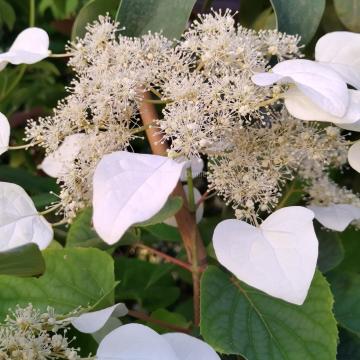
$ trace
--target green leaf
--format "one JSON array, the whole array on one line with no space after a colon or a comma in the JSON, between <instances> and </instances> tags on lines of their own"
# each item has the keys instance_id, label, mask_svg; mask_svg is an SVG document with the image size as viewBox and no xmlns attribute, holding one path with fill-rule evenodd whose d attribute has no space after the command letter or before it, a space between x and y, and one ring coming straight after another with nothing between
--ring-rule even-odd
<instances>
[{"instance_id":1,"label":"green leaf","mask_svg":"<svg viewBox=\"0 0 360 360\"><path fill-rule=\"evenodd\" d=\"M42 274L45 270L45 263L43 258L41 252L36 244L31 243L21 246L12 249L4 252L0 252L0 274L2 275L27 276L34 276Z\"/></svg>"},{"instance_id":2,"label":"green leaf","mask_svg":"<svg viewBox=\"0 0 360 360\"><path fill-rule=\"evenodd\" d=\"M130 36L140 36L148 33L148 31L154 32L158 32L162 31L165 36L170 39L179 38L185 28L196 0L122 0L117 13L116 20L120 22L120 27L125 26L126 28L123 34Z\"/></svg>"},{"instance_id":3,"label":"green leaf","mask_svg":"<svg viewBox=\"0 0 360 360\"><path fill-rule=\"evenodd\" d=\"M333 299L328 284L320 272L316 272L306 302L300 307L269 296L239 281L230 275L215 267L210 265L203 275L201 285L201 333L206 341L219 352L229 354L240 354L248 359L275 360L305 360L334 360L336 356L337 336L336 322L332 312Z\"/></svg>"},{"instance_id":4,"label":"green leaf","mask_svg":"<svg viewBox=\"0 0 360 360\"><path fill-rule=\"evenodd\" d=\"M147 243L158 242L159 240L163 241L176 242L181 242L181 237L178 228L162 223L164 224L158 224L152 225L142 228L142 240Z\"/></svg>"},{"instance_id":5,"label":"green leaf","mask_svg":"<svg viewBox=\"0 0 360 360\"><path fill-rule=\"evenodd\" d=\"M268 0L259 0L255 1L251 0L241 0L240 2L239 15L239 20L241 24L242 25L246 27L250 28L254 22L258 17L267 7L269 5Z\"/></svg>"},{"instance_id":6,"label":"green leaf","mask_svg":"<svg viewBox=\"0 0 360 360\"><path fill-rule=\"evenodd\" d=\"M188 328L190 324L190 322L188 321L180 314L173 312L167 310L162 308L163 309L158 309L151 313L151 317L155 319L160 320L172 325L177 326L184 328ZM169 329L149 322L147 325L159 333L165 333L169 332Z\"/></svg>"},{"instance_id":7,"label":"green leaf","mask_svg":"<svg viewBox=\"0 0 360 360\"><path fill-rule=\"evenodd\" d=\"M335 302L334 307L335 317L340 324L347 329L360 335L360 274L350 273L335 272L330 274L328 277L334 296Z\"/></svg>"},{"instance_id":8,"label":"green leaf","mask_svg":"<svg viewBox=\"0 0 360 360\"><path fill-rule=\"evenodd\" d=\"M320 23L325 7L326 0L270 0L275 12L277 20L277 28L281 31L292 35L299 34L302 38L302 43L307 44L313 37Z\"/></svg>"},{"instance_id":9,"label":"green leaf","mask_svg":"<svg viewBox=\"0 0 360 360\"><path fill-rule=\"evenodd\" d=\"M15 183L31 193L41 193L53 191L54 192L59 192L59 187L56 183L55 179L47 177L42 177L34 175L23 169L19 168L13 168L9 166L3 165L0 168L0 181Z\"/></svg>"},{"instance_id":10,"label":"green leaf","mask_svg":"<svg viewBox=\"0 0 360 360\"><path fill-rule=\"evenodd\" d=\"M181 197L170 197L160 211L148 220L137 224L134 226L141 227L146 227L146 226L158 224L163 222L167 219L175 215L181 208L183 204L183 201Z\"/></svg>"},{"instance_id":11,"label":"green leaf","mask_svg":"<svg viewBox=\"0 0 360 360\"><path fill-rule=\"evenodd\" d=\"M319 269L324 273L336 267L341 263L344 258L344 248L340 237L338 232L322 230L321 226L315 226L316 233L319 243L319 253L318 260L317 264Z\"/></svg>"},{"instance_id":12,"label":"green leaf","mask_svg":"<svg viewBox=\"0 0 360 360\"><path fill-rule=\"evenodd\" d=\"M29 278L25 279L12 276L0 275L0 320L4 319L7 313L9 308L15 308L16 305L25 306L30 303L41 310L46 310L47 306L54 307L57 312L64 314L80 306L86 307L90 305L92 306L96 304L96 308L100 308L112 305L114 302L114 294L113 290L116 284L114 278L114 266L112 258L105 253L96 249L64 249L60 250L46 250L43 252L46 266L46 270L43 276L39 278Z\"/></svg>"},{"instance_id":13,"label":"green leaf","mask_svg":"<svg viewBox=\"0 0 360 360\"><path fill-rule=\"evenodd\" d=\"M360 20L359 22L360 14L360 0L334 0L335 9L340 20L348 29L354 32L360 32Z\"/></svg>"},{"instance_id":14,"label":"green leaf","mask_svg":"<svg viewBox=\"0 0 360 360\"><path fill-rule=\"evenodd\" d=\"M360 260L359 262L360 254L360 250L359 231L353 227L349 226L344 232L338 234L342 241L343 246L345 251L345 255L344 259L338 267L337 270L348 272L360 273Z\"/></svg>"},{"instance_id":15,"label":"green leaf","mask_svg":"<svg viewBox=\"0 0 360 360\"><path fill-rule=\"evenodd\" d=\"M180 290L173 284L175 283L170 272L174 267L169 264L154 264L137 259L121 257L116 259L115 264L115 270L116 278L120 283L116 290L116 298L117 302L128 300L133 300L146 309L150 311L160 308L164 308L174 303L180 295Z\"/></svg>"},{"instance_id":16,"label":"green leaf","mask_svg":"<svg viewBox=\"0 0 360 360\"><path fill-rule=\"evenodd\" d=\"M270 6L269 8L265 9L257 18L253 24L253 28L258 31L264 29L275 29L276 27L276 17L274 12L272 8Z\"/></svg>"},{"instance_id":17,"label":"green leaf","mask_svg":"<svg viewBox=\"0 0 360 360\"><path fill-rule=\"evenodd\" d=\"M47 206L53 204L51 203L56 202L58 201L58 197L57 197L51 193L42 193L44 194L40 194L32 196L32 199L35 205L35 206L39 211L39 209L43 209Z\"/></svg>"},{"instance_id":18,"label":"green leaf","mask_svg":"<svg viewBox=\"0 0 360 360\"><path fill-rule=\"evenodd\" d=\"M16 18L16 16L15 12L13 8L8 2L4 0L0 0L0 26L2 23L6 24L7 28L11 31L13 29Z\"/></svg>"},{"instance_id":19,"label":"green leaf","mask_svg":"<svg viewBox=\"0 0 360 360\"><path fill-rule=\"evenodd\" d=\"M85 35L86 29L85 29L87 24L92 22L97 19L99 15L104 15L108 13L113 17L115 17L116 11L119 5L120 0L91 0L82 7L77 16L74 23L71 37L73 40L77 37L81 38Z\"/></svg>"}]
</instances>

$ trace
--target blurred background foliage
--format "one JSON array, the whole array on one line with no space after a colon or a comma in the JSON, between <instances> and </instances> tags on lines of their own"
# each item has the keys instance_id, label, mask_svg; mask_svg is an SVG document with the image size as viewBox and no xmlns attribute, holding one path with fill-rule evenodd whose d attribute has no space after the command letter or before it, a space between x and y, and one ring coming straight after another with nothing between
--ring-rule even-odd
<instances>
[{"instance_id":1,"label":"blurred background foliage","mask_svg":"<svg viewBox=\"0 0 360 360\"><path fill-rule=\"evenodd\" d=\"M280 30L292 33L300 32L303 36L304 51L311 59L317 38L330 31L349 31L360 32L360 0L198 0L191 14L192 19L199 13L208 12L211 8L218 9L230 8L234 11L237 22L245 26L259 30L278 26ZM342 234L329 232L317 227L320 244L319 268L327 275L335 294L335 313L341 314L338 318L341 327L338 359L351 360L360 358L360 316L354 316L359 312L360 296L360 234L351 228ZM7 115L12 127L12 144L21 144L26 120L50 114L57 101L66 95L65 87L69 84L72 74L64 58L49 58L39 63L15 67L10 65L0 73L0 111ZM187 273L178 270L176 279L170 275L173 266L167 265L155 266L138 258L117 258L115 264L115 272L118 278L125 279L116 290L117 301L135 301L151 312L154 317L181 325L186 324L192 317L191 299L183 295L191 292L190 280ZM50 49L54 54L64 53L65 44L73 37L83 33L85 23L108 11L115 17L119 0L35 0L36 18L35 25L46 30L50 38ZM0 180L17 183L28 191L38 208L42 209L55 198L49 192L59 190L55 180L45 176L37 167L43 156L39 150L25 151L11 151L0 157ZM29 26L29 2L24 0L0 0L0 52L7 50L19 32ZM61 227L55 231L55 237L59 244L69 246L103 246L97 235L90 229L91 214L87 211L81 215L70 228ZM123 245L130 244L141 236L143 242L150 245L159 244L167 251L179 245L180 237L176 229L164 224L155 224L140 230L136 229L127 233L127 241ZM215 197L207 202L204 219L200 225L200 230L207 245L211 242L212 232L219 219L232 216L230 211ZM336 181L351 188L356 192L360 192L360 175L348 168L333 174ZM173 0L157 0L169 7L163 15L165 21L174 21L170 8ZM301 196L295 192L288 200L287 205L301 203ZM205 190L204 177L196 179L196 185L201 191ZM128 6L140 0L122 2L122 6ZM106 248L109 253L114 248ZM178 284L180 278L181 284L180 291ZM128 250L121 248L120 253Z\"/></svg>"}]
</instances>

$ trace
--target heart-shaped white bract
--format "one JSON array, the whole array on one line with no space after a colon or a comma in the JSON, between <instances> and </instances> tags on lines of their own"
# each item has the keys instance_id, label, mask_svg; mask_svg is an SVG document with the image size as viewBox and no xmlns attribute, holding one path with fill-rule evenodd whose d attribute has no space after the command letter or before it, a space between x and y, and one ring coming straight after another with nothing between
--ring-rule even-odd
<instances>
[{"instance_id":1,"label":"heart-shaped white bract","mask_svg":"<svg viewBox=\"0 0 360 360\"><path fill-rule=\"evenodd\" d=\"M84 134L74 134L66 137L63 142L56 151L50 154L44 159L39 168L40 168L48 175L56 178L62 175L67 172L67 170L81 149L82 145L82 140L87 136Z\"/></svg>"},{"instance_id":2,"label":"heart-shaped white bract","mask_svg":"<svg viewBox=\"0 0 360 360\"><path fill-rule=\"evenodd\" d=\"M95 229L102 239L109 244L117 242L131 225L147 220L161 210L179 179L184 164L162 156L132 153L124 151L119 151L104 156L95 169L93 180L93 221Z\"/></svg>"},{"instance_id":3,"label":"heart-shaped white bract","mask_svg":"<svg viewBox=\"0 0 360 360\"><path fill-rule=\"evenodd\" d=\"M178 157L180 158L176 158L176 161L181 163L185 162L182 173L181 174L181 178L180 178L182 182L186 182L187 180L187 169L191 167L192 173L192 177L194 178L198 176L202 171L204 166L203 160L200 158L193 158L190 160L186 160L186 158L184 157Z\"/></svg>"},{"instance_id":4,"label":"heart-shaped white bract","mask_svg":"<svg viewBox=\"0 0 360 360\"><path fill-rule=\"evenodd\" d=\"M121 317L127 315L128 311L127 307L124 304L120 303L107 308L97 311L86 313L72 319L71 322L74 327L81 332L86 333L94 333L98 331L105 326L105 325L111 317Z\"/></svg>"},{"instance_id":5,"label":"heart-shaped white bract","mask_svg":"<svg viewBox=\"0 0 360 360\"><path fill-rule=\"evenodd\" d=\"M0 155L7 151L9 146L10 134L10 125L5 115L0 112Z\"/></svg>"},{"instance_id":6,"label":"heart-shaped white bract","mask_svg":"<svg viewBox=\"0 0 360 360\"><path fill-rule=\"evenodd\" d=\"M360 89L360 34L356 33L341 31L329 33L321 37L318 41L315 48L315 59L320 62L330 67L338 73L343 79L347 83L359 89Z\"/></svg>"},{"instance_id":7,"label":"heart-shaped white bract","mask_svg":"<svg viewBox=\"0 0 360 360\"><path fill-rule=\"evenodd\" d=\"M304 302L314 274L318 255L318 243L313 224L314 213L310 210L303 207L295 206L280 209L269 216L259 227L255 227L245 222L237 220L226 220L218 224L213 234L213 245L218 261L242 281L270 295L292 303L300 305Z\"/></svg>"},{"instance_id":8,"label":"heart-shaped white bract","mask_svg":"<svg viewBox=\"0 0 360 360\"><path fill-rule=\"evenodd\" d=\"M15 65L22 64L32 64L40 61L49 56L49 38L47 33L42 29L36 27L32 27L24 30L19 34L10 48L7 52L0 54L0 70L4 69L8 62Z\"/></svg>"},{"instance_id":9,"label":"heart-shaped white bract","mask_svg":"<svg viewBox=\"0 0 360 360\"><path fill-rule=\"evenodd\" d=\"M331 122L343 128L348 127L353 123L355 124L360 118L360 91L356 90L349 90L350 99L348 109L343 117L337 117L325 111L314 103L299 90L295 88L288 90L285 96L285 105L290 114L296 118L303 120L311 120Z\"/></svg>"},{"instance_id":10,"label":"heart-shaped white bract","mask_svg":"<svg viewBox=\"0 0 360 360\"><path fill-rule=\"evenodd\" d=\"M220 358L212 348L204 342L189 335L178 333L173 333L160 335L150 328L140 324L127 324L120 327L108 334L101 342L97 351L97 359L102 360L107 360L109 359L118 360L132 359L141 360L220 360Z\"/></svg>"},{"instance_id":11,"label":"heart-shaped white bract","mask_svg":"<svg viewBox=\"0 0 360 360\"><path fill-rule=\"evenodd\" d=\"M355 170L360 173L360 141L355 142L352 146L351 146L348 152L348 161L351 167Z\"/></svg>"},{"instance_id":12,"label":"heart-shaped white bract","mask_svg":"<svg viewBox=\"0 0 360 360\"><path fill-rule=\"evenodd\" d=\"M346 83L343 80L335 71L328 67L313 61L300 59L288 60L279 63L273 67L271 72L255 74L252 78L253 82L260 86L268 86L277 83L294 83L300 91L314 103L327 112L335 116L340 117L344 116L347 110L349 101L349 95Z\"/></svg>"},{"instance_id":13,"label":"heart-shaped white bract","mask_svg":"<svg viewBox=\"0 0 360 360\"><path fill-rule=\"evenodd\" d=\"M200 223L203 217L204 210L204 206L203 202L197 207L196 212L196 222L197 224ZM177 223L175 217L173 216L163 222L171 226L177 227ZM201 194L199 190L195 187L193 188L194 192L194 196L195 204L201 199ZM188 186L186 185L184 185L184 190L187 197L188 195Z\"/></svg>"},{"instance_id":14,"label":"heart-shaped white bract","mask_svg":"<svg viewBox=\"0 0 360 360\"><path fill-rule=\"evenodd\" d=\"M53 238L53 231L51 225L46 221L44 217L39 215L31 199L21 187L13 183L0 182L0 251L4 251L16 247L32 242L38 245L40 249L46 248L50 243Z\"/></svg>"},{"instance_id":15,"label":"heart-shaped white bract","mask_svg":"<svg viewBox=\"0 0 360 360\"><path fill-rule=\"evenodd\" d=\"M335 204L328 206L324 207L311 205L307 207L313 211L317 220L325 227L332 230L341 232L345 230L354 220L360 219L360 208L353 205L347 204Z\"/></svg>"}]
</instances>

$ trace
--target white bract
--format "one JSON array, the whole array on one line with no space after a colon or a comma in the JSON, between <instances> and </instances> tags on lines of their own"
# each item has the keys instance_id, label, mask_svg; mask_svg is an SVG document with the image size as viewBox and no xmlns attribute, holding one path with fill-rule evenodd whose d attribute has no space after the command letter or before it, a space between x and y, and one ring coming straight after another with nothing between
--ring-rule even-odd
<instances>
[{"instance_id":1,"label":"white bract","mask_svg":"<svg viewBox=\"0 0 360 360\"><path fill-rule=\"evenodd\" d=\"M218 261L242 281L275 297L300 305L304 302L314 274L318 253L318 243L313 225L314 212L303 207L295 206L280 209L269 216L259 227L255 227L245 222L237 220L226 220L218 224L213 234L213 245Z\"/></svg>"},{"instance_id":2,"label":"white bract","mask_svg":"<svg viewBox=\"0 0 360 360\"><path fill-rule=\"evenodd\" d=\"M107 360L109 359L118 360L132 359L141 360L220 360L220 358L212 348L204 342L194 337L180 333L172 333L160 335L150 328L140 324L127 324L120 327L108 334L100 343L97 353L97 360Z\"/></svg>"},{"instance_id":3,"label":"white bract","mask_svg":"<svg viewBox=\"0 0 360 360\"><path fill-rule=\"evenodd\" d=\"M98 331L104 327L111 317L120 317L125 316L128 312L128 310L124 304L120 303L107 308L97 311L86 313L72 319L71 322L74 327L81 332L86 333L94 333Z\"/></svg>"},{"instance_id":4,"label":"white bract","mask_svg":"<svg viewBox=\"0 0 360 360\"><path fill-rule=\"evenodd\" d=\"M5 115L0 112L0 155L8 150L9 145L10 133L10 125Z\"/></svg>"},{"instance_id":5,"label":"white bract","mask_svg":"<svg viewBox=\"0 0 360 360\"><path fill-rule=\"evenodd\" d=\"M94 210L93 219L95 229L102 239L109 244L117 242L129 227L133 224L147 220L161 210L180 177L183 164L162 156L141 154L120 151L104 156L95 169L93 180L93 206Z\"/></svg>"},{"instance_id":6,"label":"white bract","mask_svg":"<svg viewBox=\"0 0 360 360\"><path fill-rule=\"evenodd\" d=\"M185 160L185 164L183 170L181 174L181 178L180 178L183 182L187 181L187 169L191 167L192 173L192 177L194 178L198 176L203 170L204 164L202 159L200 158L193 158L190 160L186 160L186 158L182 157L176 159L177 162L184 162Z\"/></svg>"},{"instance_id":7,"label":"white bract","mask_svg":"<svg viewBox=\"0 0 360 360\"><path fill-rule=\"evenodd\" d=\"M45 158L39 167L48 175L56 178L66 173L70 164L71 165L76 156L81 149L82 141L86 136L85 134L72 134L74 135L67 136L57 150L45 157Z\"/></svg>"},{"instance_id":8,"label":"white bract","mask_svg":"<svg viewBox=\"0 0 360 360\"><path fill-rule=\"evenodd\" d=\"M343 78L345 82L357 88L360 88L360 34L342 31L328 33L320 38L317 43L315 49L315 59L319 62L325 64L334 70Z\"/></svg>"},{"instance_id":9,"label":"white bract","mask_svg":"<svg viewBox=\"0 0 360 360\"><path fill-rule=\"evenodd\" d=\"M357 141L356 143L351 146L348 152L348 161L351 167L360 173L360 141Z\"/></svg>"},{"instance_id":10,"label":"white bract","mask_svg":"<svg viewBox=\"0 0 360 360\"><path fill-rule=\"evenodd\" d=\"M342 117L346 113L349 102L349 95L346 83L342 79L334 70L326 66L310 60L296 59L281 62L274 66L270 72L255 74L252 78L253 82L260 86L268 86L277 83L288 83L293 84L307 97L314 103L322 109L337 117Z\"/></svg>"},{"instance_id":11,"label":"white bract","mask_svg":"<svg viewBox=\"0 0 360 360\"><path fill-rule=\"evenodd\" d=\"M203 217L204 210L204 206L203 202L197 207L196 212L196 223L200 223ZM199 190L195 187L193 188L194 194L195 205L201 198L201 194ZM165 223L171 226L177 227L177 223L175 218L174 216L164 221L164 223ZM186 185L184 185L184 190L187 197L188 195L188 186Z\"/></svg>"},{"instance_id":12,"label":"white bract","mask_svg":"<svg viewBox=\"0 0 360 360\"><path fill-rule=\"evenodd\" d=\"M347 204L336 204L324 207L312 205L307 207L314 212L316 218L323 226L332 230L341 232L345 230L349 224L355 220L360 219L360 208L353 205Z\"/></svg>"},{"instance_id":13,"label":"white bract","mask_svg":"<svg viewBox=\"0 0 360 360\"><path fill-rule=\"evenodd\" d=\"M38 245L40 249L46 248L50 243L53 238L53 231L51 225L46 221L44 217L39 215L31 199L21 187L15 184L0 182L0 250L3 251L32 242Z\"/></svg>"},{"instance_id":14,"label":"white bract","mask_svg":"<svg viewBox=\"0 0 360 360\"><path fill-rule=\"evenodd\" d=\"M6 66L8 62L15 65L22 64L32 64L40 61L49 56L49 38L47 33L42 29L36 27L32 27L24 30L19 34L8 51L0 54L0 70L3 70Z\"/></svg>"}]
</instances>

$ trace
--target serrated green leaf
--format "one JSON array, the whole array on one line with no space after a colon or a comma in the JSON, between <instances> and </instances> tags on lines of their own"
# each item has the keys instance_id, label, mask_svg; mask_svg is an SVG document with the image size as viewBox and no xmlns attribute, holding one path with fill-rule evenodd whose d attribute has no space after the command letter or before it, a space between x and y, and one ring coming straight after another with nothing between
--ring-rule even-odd
<instances>
[{"instance_id":1,"label":"serrated green leaf","mask_svg":"<svg viewBox=\"0 0 360 360\"><path fill-rule=\"evenodd\" d=\"M36 244L31 243L21 246L12 249L4 252L0 252L0 275L10 275L26 277L27 276L34 276L42 274L45 270L45 263L43 258L41 252Z\"/></svg>"},{"instance_id":2,"label":"serrated green leaf","mask_svg":"<svg viewBox=\"0 0 360 360\"><path fill-rule=\"evenodd\" d=\"M196 0L122 0L119 7L116 17L116 20L120 22L120 26L125 26L126 28L123 34L130 36L140 36L148 33L148 31L155 32L162 32L168 39L179 38L185 28Z\"/></svg>"},{"instance_id":3,"label":"serrated green leaf","mask_svg":"<svg viewBox=\"0 0 360 360\"><path fill-rule=\"evenodd\" d=\"M315 227L316 234L319 242L319 254L317 264L319 269L324 273L336 267L341 263L344 258L344 248L340 237L338 232L324 230L318 224Z\"/></svg>"},{"instance_id":4,"label":"serrated green leaf","mask_svg":"<svg viewBox=\"0 0 360 360\"><path fill-rule=\"evenodd\" d=\"M337 335L336 321L332 313L333 299L328 284L320 272L316 272L306 302L300 307L269 296L243 283L216 267L210 265L203 275L201 283L201 333L206 341L217 350L222 353L243 355L250 360L284 359L289 360L332 360L336 359Z\"/></svg>"},{"instance_id":5,"label":"serrated green leaf","mask_svg":"<svg viewBox=\"0 0 360 360\"><path fill-rule=\"evenodd\" d=\"M356 32L360 32L360 20L359 22L360 14L360 0L334 0L334 6L338 16L341 22L351 31Z\"/></svg>"},{"instance_id":6,"label":"serrated green leaf","mask_svg":"<svg viewBox=\"0 0 360 360\"><path fill-rule=\"evenodd\" d=\"M114 277L114 266L112 258L102 251L95 249L63 249L61 250L46 250L43 252L46 268L44 275L39 278L19 278L12 276L0 275L0 321L6 316L9 308L15 308L16 305L25 306L30 303L41 310L46 310L46 306L51 306L59 313L66 313L80 306L86 307L96 305L100 308L112 305L114 302L114 294L113 290L116 284Z\"/></svg>"},{"instance_id":7,"label":"serrated green leaf","mask_svg":"<svg viewBox=\"0 0 360 360\"><path fill-rule=\"evenodd\" d=\"M170 197L160 211L148 220L134 225L135 226L140 227L144 227L161 223L165 221L167 219L175 215L181 208L183 204L183 201L181 197Z\"/></svg>"},{"instance_id":8,"label":"serrated green leaf","mask_svg":"<svg viewBox=\"0 0 360 360\"><path fill-rule=\"evenodd\" d=\"M320 23L325 7L326 0L270 0L275 12L277 20L277 28L281 31L291 35L299 34L302 39L302 43L307 44L313 37Z\"/></svg>"},{"instance_id":9,"label":"serrated green leaf","mask_svg":"<svg viewBox=\"0 0 360 360\"><path fill-rule=\"evenodd\" d=\"M180 290L176 287L170 272L174 267L169 264L153 264L142 260L122 257L116 259L115 264L115 270L116 278L120 283L116 290L116 298L117 302L128 300L134 300L140 305L146 309L152 311L158 308L164 308L174 303L180 295Z\"/></svg>"},{"instance_id":10,"label":"serrated green leaf","mask_svg":"<svg viewBox=\"0 0 360 360\"><path fill-rule=\"evenodd\" d=\"M328 277L334 296L335 301L334 308L335 316L337 320L342 326L351 331L360 335L360 275L355 273L337 272L337 271L330 274Z\"/></svg>"},{"instance_id":11,"label":"serrated green leaf","mask_svg":"<svg viewBox=\"0 0 360 360\"><path fill-rule=\"evenodd\" d=\"M106 15L107 12L114 18L119 5L120 0L91 0L82 7L77 16L73 25L71 38L74 40L77 37L81 38L85 35L86 29L86 24L91 23L99 17L99 15Z\"/></svg>"}]
</instances>

